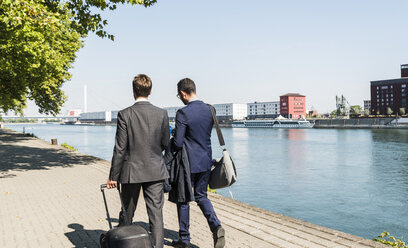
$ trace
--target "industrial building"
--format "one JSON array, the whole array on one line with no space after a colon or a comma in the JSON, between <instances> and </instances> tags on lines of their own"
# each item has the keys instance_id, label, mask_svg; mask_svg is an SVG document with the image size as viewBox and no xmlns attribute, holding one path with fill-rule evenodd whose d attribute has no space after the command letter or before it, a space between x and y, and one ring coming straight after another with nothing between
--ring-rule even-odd
<instances>
[{"instance_id":1,"label":"industrial building","mask_svg":"<svg viewBox=\"0 0 408 248\"><path fill-rule=\"evenodd\" d=\"M67 114L67 116L74 117L79 117L82 112L82 110L80 109L70 109Z\"/></svg>"},{"instance_id":2,"label":"industrial building","mask_svg":"<svg viewBox=\"0 0 408 248\"><path fill-rule=\"evenodd\" d=\"M247 106L247 111L248 119L257 119L274 118L278 117L280 114L280 102L278 101L275 101L271 102L260 102L248 103Z\"/></svg>"},{"instance_id":3,"label":"industrial building","mask_svg":"<svg viewBox=\"0 0 408 248\"><path fill-rule=\"evenodd\" d=\"M388 108L392 111L392 114L400 114L402 107L407 113L407 101L408 69L408 64L403 64L405 65L401 65L401 78L373 81L371 81L371 114L377 114L384 115L389 114Z\"/></svg>"},{"instance_id":4,"label":"industrial building","mask_svg":"<svg viewBox=\"0 0 408 248\"><path fill-rule=\"evenodd\" d=\"M213 104L213 108L214 107L216 111L216 115L219 120L242 120L246 118L247 116L247 104L233 103L228 103L224 104Z\"/></svg>"},{"instance_id":5,"label":"industrial building","mask_svg":"<svg viewBox=\"0 0 408 248\"><path fill-rule=\"evenodd\" d=\"M109 122L113 121L112 116L112 112L116 112L116 116L115 121L117 118L117 111L103 111L99 112L93 112L81 113L80 116L80 122L86 123L89 122Z\"/></svg>"},{"instance_id":6,"label":"industrial building","mask_svg":"<svg viewBox=\"0 0 408 248\"><path fill-rule=\"evenodd\" d=\"M280 115L281 115L286 118L295 119L305 119L306 117L306 97L297 93L290 93L280 96Z\"/></svg>"}]
</instances>

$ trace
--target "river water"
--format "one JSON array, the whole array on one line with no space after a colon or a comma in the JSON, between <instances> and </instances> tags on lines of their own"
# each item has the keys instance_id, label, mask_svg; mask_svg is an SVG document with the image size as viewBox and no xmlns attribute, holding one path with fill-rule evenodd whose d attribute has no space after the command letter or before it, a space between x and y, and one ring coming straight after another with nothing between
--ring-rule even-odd
<instances>
[{"instance_id":1,"label":"river water","mask_svg":"<svg viewBox=\"0 0 408 248\"><path fill-rule=\"evenodd\" d=\"M397 237L407 241L408 235L408 130L351 130L329 129L264 129L222 128L227 147L237 167L238 180L230 189L217 190L217 193L275 212L338 230L371 239L386 230ZM108 160L112 157L116 126L67 126L52 124L11 124L6 126L20 132L25 128L25 132L32 133L47 141L55 137L60 144L65 142L75 147L81 152ZM215 130L212 137L214 157L221 156L221 150L218 146Z\"/></svg>"}]
</instances>

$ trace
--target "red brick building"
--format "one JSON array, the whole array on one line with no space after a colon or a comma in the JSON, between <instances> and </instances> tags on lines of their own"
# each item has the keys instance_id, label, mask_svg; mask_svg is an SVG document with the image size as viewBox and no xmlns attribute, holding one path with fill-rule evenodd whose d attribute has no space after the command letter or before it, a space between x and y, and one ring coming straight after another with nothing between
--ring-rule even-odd
<instances>
[{"instance_id":1,"label":"red brick building","mask_svg":"<svg viewBox=\"0 0 408 248\"><path fill-rule=\"evenodd\" d=\"M399 114L402 107L407 112L408 108L407 104L408 100L407 88L408 82L408 64L404 65L401 65L401 78L375 81L371 81L371 114L379 114L383 115L387 114L387 108L391 109L393 114Z\"/></svg>"},{"instance_id":2,"label":"red brick building","mask_svg":"<svg viewBox=\"0 0 408 248\"><path fill-rule=\"evenodd\" d=\"M305 96L301 95L297 93L289 93L284 95L280 96L280 114L284 117L294 119L305 119L306 117L306 101Z\"/></svg>"}]
</instances>

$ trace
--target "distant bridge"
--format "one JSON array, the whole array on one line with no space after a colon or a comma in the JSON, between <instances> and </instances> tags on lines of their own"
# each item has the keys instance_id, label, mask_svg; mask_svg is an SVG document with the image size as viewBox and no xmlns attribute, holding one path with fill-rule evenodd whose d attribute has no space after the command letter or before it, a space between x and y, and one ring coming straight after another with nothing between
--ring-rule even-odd
<instances>
[{"instance_id":1,"label":"distant bridge","mask_svg":"<svg viewBox=\"0 0 408 248\"><path fill-rule=\"evenodd\" d=\"M11 120L28 119L32 119L43 120L47 119L64 120L75 120L80 118L80 116L43 116L2 116L0 117L4 120Z\"/></svg>"}]
</instances>

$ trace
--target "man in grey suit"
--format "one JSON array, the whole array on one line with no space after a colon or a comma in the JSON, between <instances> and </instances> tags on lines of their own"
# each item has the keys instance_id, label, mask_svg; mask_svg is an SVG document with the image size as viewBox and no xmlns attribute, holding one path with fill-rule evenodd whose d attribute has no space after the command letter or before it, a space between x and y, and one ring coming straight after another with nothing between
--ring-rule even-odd
<instances>
[{"instance_id":1,"label":"man in grey suit","mask_svg":"<svg viewBox=\"0 0 408 248\"><path fill-rule=\"evenodd\" d=\"M164 201L163 180L169 177L162 154L169 142L169 124L167 111L154 106L148 101L148 97L151 93L152 85L151 79L147 75L139 74L133 79L133 92L136 102L134 105L119 111L117 119L117 129L110 173L107 183L108 188L115 188L119 182L122 187L122 196L128 219L128 223L132 223L132 221L139 197L140 189L142 188L149 218L150 230L152 234L152 238L156 248L163 248L164 236L164 230L162 209ZM119 219L119 225L124 225L125 221L122 212Z\"/></svg>"}]
</instances>

